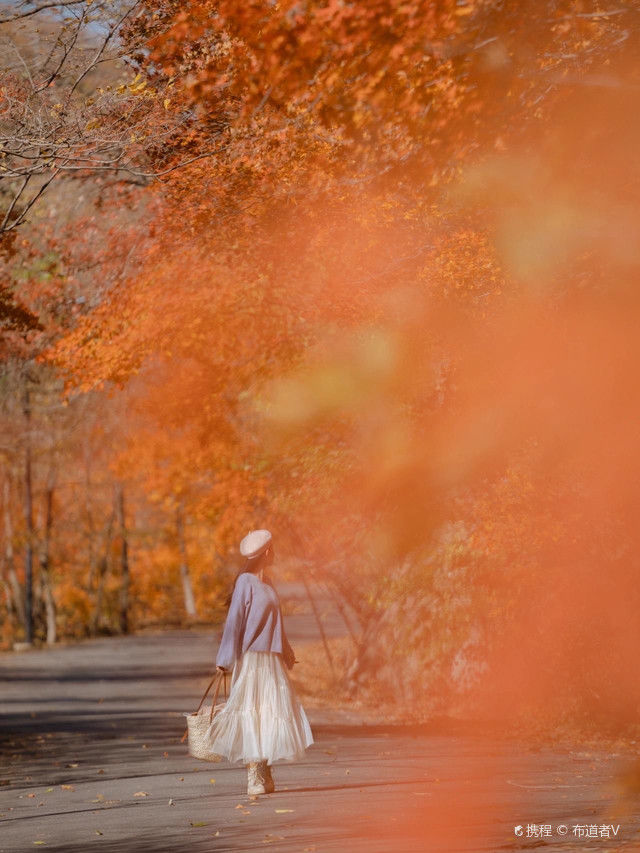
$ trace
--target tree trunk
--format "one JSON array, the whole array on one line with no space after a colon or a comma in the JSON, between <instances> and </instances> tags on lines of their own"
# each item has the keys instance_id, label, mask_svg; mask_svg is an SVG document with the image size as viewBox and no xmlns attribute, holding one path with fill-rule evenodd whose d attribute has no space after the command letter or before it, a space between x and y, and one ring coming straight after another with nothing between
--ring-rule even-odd
<instances>
[{"instance_id":1,"label":"tree trunk","mask_svg":"<svg viewBox=\"0 0 640 853\"><path fill-rule=\"evenodd\" d=\"M24 626L26 621L23 592L16 573L13 546L13 529L10 506L11 496L9 479L5 478L3 486L3 494L5 538L4 563L6 568L6 592L9 600L8 604L19 623Z\"/></svg>"},{"instance_id":2,"label":"tree trunk","mask_svg":"<svg viewBox=\"0 0 640 853\"><path fill-rule=\"evenodd\" d=\"M53 519L53 502L54 488L51 482L47 486L45 498L45 513L43 539L40 554L40 570L42 594L46 617L46 643L51 646L57 642L56 613L56 607L50 580L50 544Z\"/></svg>"},{"instance_id":3,"label":"tree trunk","mask_svg":"<svg viewBox=\"0 0 640 853\"><path fill-rule=\"evenodd\" d=\"M129 629L129 601L130 579L127 531L126 527L125 508L124 490L122 484L118 484L117 499L121 544L121 552L120 556L121 570L120 611L120 631L124 634L128 633Z\"/></svg>"},{"instance_id":4,"label":"tree trunk","mask_svg":"<svg viewBox=\"0 0 640 853\"><path fill-rule=\"evenodd\" d=\"M24 479L24 509L26 534L25 557L25 642L30 645L33 641L33 556L34 534L32 486L32 467L31 444L31 407L29 389L26 384L24 394L24 413L26 421L26 433Z\"/></svg>"},{"instance_id":5,"label":"tree trunk","mask_svg":"<svg viewBox=\"0 0 640 853\"><path fill-rule=\"evenodd\" d=\"M108 521L105 533L104 550L97 563L96 570L97 575L95 596L93 609L90 622L90 632L94 637L99 631L105 578L108 569L109 553L110 551L117 508L115 501Z\"/></svg>"},{"instance_id":6,"label":"tree trunk","mask_svg":"<svg viewBox=\"0 0 640 853\"><path fill-rule=\"evenodd\" d=\"M359 639L348 615L345 607L339 596L335 591L330 583L325 582L324 587L334 603L340 614L345 626L354 645L357 648L359 644Z\"/></svg>"},{"instance_id":7,"label":"tree trunk","mask_svg":"<svg viewBox=\"0 0 640 853\"><path fill-rule=\"evenodd\" d=\"M310 587L308 582L303 572L302 576L302 580L318 626L325 652L333 678L336 679L336 673L333 659L324 629L323 623Z\"/></svg>"},{"instance_id":8,"label":"tree trunk","mask_svg":"<svg viewBox=\"0 0 640 853\"><path fill-rule=\"evenodd\" d=\"M97 552L94 540L94 522L91 498L92 491L91 474L91 450L88 438L85 438L84 449L85 488L84 493L84 506L88 532L88 561L89 569L87 581L87 592L90 597L92 595L97 576L99 572Z\"/></svg>"},{"instance_id":9,"label":"tree trunk","mask_svg":"<svg viewBox=\"0 0 640 853\"><path fill-rule=\"evenodd\" d=\"M176 523L178 542L180 557L180 571L182 582L184 602L186 612L189 617L193 618L197 617L197 613L188 564L187 557L184 529L184 521L182 503L180 503L176 511Z\"/></svg>"}]
</instances>

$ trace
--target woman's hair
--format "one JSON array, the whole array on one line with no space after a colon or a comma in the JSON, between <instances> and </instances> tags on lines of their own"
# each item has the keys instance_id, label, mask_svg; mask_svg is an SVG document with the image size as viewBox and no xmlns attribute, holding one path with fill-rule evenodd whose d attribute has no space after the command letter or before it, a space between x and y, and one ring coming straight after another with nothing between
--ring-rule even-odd
<instances>
[{"instance_id":1,"label":"woman's hair","mask_svg":"<svg viewBox=\"0 0 640 853\"><path fill-rule=\"evenodd\" d=\"M247 572L255 574L264 566L268 565L272 562L273 548L271 543L265 551L254 557L247 557L242 568L237 572L225 601L225 605L228 609L230 605L236 583L240 575ZM271 585L270 581L265 575L264 582Z\"/></svg>"}]
</instances>

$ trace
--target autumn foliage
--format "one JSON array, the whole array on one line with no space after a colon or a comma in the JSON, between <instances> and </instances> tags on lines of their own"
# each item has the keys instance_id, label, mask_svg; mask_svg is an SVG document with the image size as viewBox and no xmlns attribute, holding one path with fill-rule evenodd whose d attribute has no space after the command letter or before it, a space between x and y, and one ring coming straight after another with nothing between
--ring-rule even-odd
<instances>
[{"instance_id":1,"label":"autumn foliage","mask_svg":"<svg viewBox=\"0 0 640 853\"><path fill-rule=\"evenodd\" d=\"M74 634L184 618L182 608L209 619L219 606L238 539L249 526L272 526L291 566L329 589L343 607L354 638L347 687L384 693L402 667L406 712L505 713L513 723L628 726L636 719L640 699L637 674L636 495L640 462L637 447L638 200L638 23L627 6L607 12L582 2L309 2L305 3L149 2L140 5L121 33L136 74L121 83L130 99L139 85L156 103L145 112L145 135L157 142L135 150L152 182L101 191L99 217L81 217L84 227L30 224L26 245L6 263L15 293L36 317L65 293L75 308L59 309L45 331L17 334L7 355L65 381L59 396L83 425L83 443L69 431L58 465L70 472L84 459L84 485L52 529L50 572L61 631ZM5 498L15 530L8 539L16 556L25 543L18 503L25 441L17 443ZM34 252L56 259L46 284L22 257ZM87 487L88 458L105 488L99 499ZM73 516L90 493L93 515L84 515L85 540ZM14 618L5 640L19 635L15 601ZM23 283L16 278L16 263L30 270ZM42 523L31 534L42 549Z\"/></svg>"}]
</instances>

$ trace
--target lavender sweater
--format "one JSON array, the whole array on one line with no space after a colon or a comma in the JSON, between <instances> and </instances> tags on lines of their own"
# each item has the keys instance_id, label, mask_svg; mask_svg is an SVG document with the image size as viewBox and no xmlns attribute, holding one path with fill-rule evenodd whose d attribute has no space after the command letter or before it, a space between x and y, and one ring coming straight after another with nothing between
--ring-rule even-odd
<instances>
[{"instance_id":1,"label":"lavender sweater","mask_svg":"<svg viewBox=\"0 0 640 853\"><path fill-rule=\"evenodd\" d=\"M229 671L245 651L258 651L275 652L282 655L288 668L292 668L294 661L294 653L286 637L278 596L272 586L263 582L255 574L244 572L237 577L215 664Z\"/></svg>"}]
</instances>

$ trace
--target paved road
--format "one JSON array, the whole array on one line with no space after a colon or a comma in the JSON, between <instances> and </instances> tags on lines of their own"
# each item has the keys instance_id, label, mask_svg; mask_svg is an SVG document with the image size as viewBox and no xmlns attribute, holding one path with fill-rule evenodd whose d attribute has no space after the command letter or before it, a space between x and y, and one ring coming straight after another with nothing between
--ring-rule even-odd
<instances>
[{"instance_id":1,"label":"paved road","mask_svg":"<svg viewBox=\"0 0 640 853\"><path fill-rule=\"evenodd\" d=\"M67 853L98 850L109 853L186 853L269 850L302 853L409 853L413 851L495 851L640 850L640 810L616 815L612 777L630 756L563 749L533 751L514 742L504 742L448 725L408 727L366 725L355 713L308 710L316 742L301 762L275 765L276 793L253 800L247 798L245 769L225 763L207 764L190 758L180 740L184 726L183 712L192 710L205 686L216 644L216 633L184 630L119 638L106 638L53 649L0 655L0 853L16 853L40 848ZM287 621L298 656L304 655L303 637L311 638L314 632L302 616ZM599 835L588 842L573 839L573 825L597 826ZM526 824L551 824L552 837L526 838ZM617 839L602 837L600 826L620 824ZM554 830L559 823L568 826L568 835L560 839ZM513 834L516 825L523 825L523 837Z\"/></svg>"}]
</instances>

